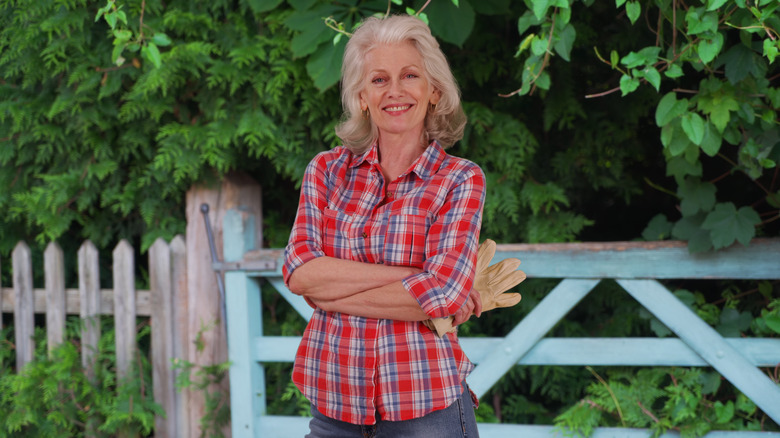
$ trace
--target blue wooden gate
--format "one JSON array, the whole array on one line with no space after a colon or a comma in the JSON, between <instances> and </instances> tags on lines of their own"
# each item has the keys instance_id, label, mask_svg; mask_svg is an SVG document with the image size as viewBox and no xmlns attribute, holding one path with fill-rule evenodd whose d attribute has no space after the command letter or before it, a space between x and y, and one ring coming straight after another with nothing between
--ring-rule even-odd
<instances>
[{"instance_id":1,"label":"blue wooden gate","mask_svg":"<svg viewBox=\"0 0 780 438\"><path fill-rule=\"evenodd\" d=\"M529 278L557 278L563 280L504 338L460 338L468 357L478 365L468 379L471 389L481 398L514 364L537 365L627 365L650 366L711 366L748 397L776 423L780 424L780 387L759 370L759 366L774 367L780 364L780 339L723 338L680 301L657 280L666 279L780 279L780 239L755 240L748 248L738 245L721 252L691 255L683 242L631 242L527 245L523 244L498 245L494 261L517 256ZM308 431L308 418L266 415L264 362L293 362L300 338L264 336L262 332L261 287L267 280L307 321L313 312L301 297L294 295L284 286L281 276L282 250L256 250L245 243L253 241L239 212L227 212L224 231L225 278L230 370L230 382L233 437L303 437ZM615 279L621 287L676 334L677 338L544 338L546 334L603 279ZM519 437L528 438L562 436L552 425L479 424L480 434L486 438ZM598 428L592 437L649 437L649 431L642 429ZM732 438L743 437L780 438L780 433L762 432L713 432L706 438ZM676 437L677 433L666 433L663 437Z\"/></svg>"}]
</instances>

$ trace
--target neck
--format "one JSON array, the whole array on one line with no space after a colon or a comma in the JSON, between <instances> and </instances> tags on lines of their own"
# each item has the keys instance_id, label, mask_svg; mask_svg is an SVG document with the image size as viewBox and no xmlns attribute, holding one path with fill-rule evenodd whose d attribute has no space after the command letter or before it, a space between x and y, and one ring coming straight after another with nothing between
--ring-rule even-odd
<instances>
[{"instance_id":1,"label":"neck","mask_svg":"<svg viewBox=\"0 0 780 438\"><path fill-rule=\"evenodd\" d=\"M387 182L394 180L411 166L414 162L425 150L427 146L420 141L421 136L419 132L411 135L389 135L380 136L378 143L380 164Z\"/></svg>"}]
</instances>

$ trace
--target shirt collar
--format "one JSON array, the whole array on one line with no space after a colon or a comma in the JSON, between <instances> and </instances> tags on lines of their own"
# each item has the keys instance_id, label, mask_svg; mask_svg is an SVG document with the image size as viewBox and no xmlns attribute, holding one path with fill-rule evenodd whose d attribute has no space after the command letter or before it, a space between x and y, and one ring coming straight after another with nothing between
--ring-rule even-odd
<instances>
[{"instance_id":1,"label":"shirt collar","mask_svg":"<svg viewBox=\"0 0 780 438\"><path fill-rule=\"evenodd\" d=\"M437 140L433 140L413 165L411 170L421 178L426 178L434 174L440 167L447 154ZM354 157L349 167L353 168L365 163L369 165L378 164L378 147L376 143L365 152Z\"/></svg>"}]
</instances>

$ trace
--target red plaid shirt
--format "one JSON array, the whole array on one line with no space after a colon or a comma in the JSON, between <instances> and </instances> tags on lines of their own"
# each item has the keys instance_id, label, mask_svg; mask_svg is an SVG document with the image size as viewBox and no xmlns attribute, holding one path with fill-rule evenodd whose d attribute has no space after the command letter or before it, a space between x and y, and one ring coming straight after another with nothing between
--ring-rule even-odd
<instances>
[{"instance_id":1,"label":"red plaid shirt","mask_svg":"<svg viewBox=\"0 0 780 438\"><path fill-rule=\"evenodd\" d=\"M473 282L486 181L481 169L472 162L446 154L437 141L432 143L408 171L387 185L379 167L376 146L357 156L343 146L318 154L307 167L303 181L298 211L285 254L284 277L287 282L294 269L320 255L365 262L419 267L425 272L403 279L404 286L417 300L424 311L433 318L452 316L466 301ZM396 421L416 418L448 406L462 393L461 383L473 368L453 333L440 338L421 323L369 318L316 309L305 331L295 359L292 378L296 385L318 410L328 417L355 424L375 424L377 412L382 420Z\"/></svg>"}]
</instances>

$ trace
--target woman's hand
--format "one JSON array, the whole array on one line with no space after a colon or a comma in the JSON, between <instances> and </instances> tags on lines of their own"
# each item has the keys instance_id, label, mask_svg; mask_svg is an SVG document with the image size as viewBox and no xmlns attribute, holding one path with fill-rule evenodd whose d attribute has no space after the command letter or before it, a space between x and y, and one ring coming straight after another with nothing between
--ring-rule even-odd
<instances>
[{"instance_id":1,"label":"woman's hand","mask_svg":"<svg viewBox=\"0 0 780 438\"><path fill-rule=\"evenodd\" d=\"M454 316L454 319L452 325L456 326L468 321L472 314L480 318L482 311L482 303L480 294L477 290L472 288L467 301L458 311Z\"/></svg>"}]
</instances>

